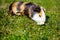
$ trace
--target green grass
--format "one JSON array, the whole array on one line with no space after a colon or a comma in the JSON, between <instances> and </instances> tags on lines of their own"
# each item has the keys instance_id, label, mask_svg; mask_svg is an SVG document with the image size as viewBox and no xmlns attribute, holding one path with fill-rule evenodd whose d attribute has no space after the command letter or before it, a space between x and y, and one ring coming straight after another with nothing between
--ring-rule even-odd
<instances>
[{"instance_id":1,"label":"green grass","mask_svg":"<svg viewBox=\"0 0 60 40\"><path fill-rule=\"evenodd\" d=\"M20 0L0 0L0 40L60 40L60 0L21 0L23 1L27 2L25 1L29 2L33 2L39 5L39 6L43 6L46 10L46 14L49 18L48 21L45 26L39 26L36 24L37 23L28 18L24 15L25 16L15 16L17 15L9 16L8 13L8 8L11 2L12 3L14 1L22 1Z\"/></svg>"}]
</instances>

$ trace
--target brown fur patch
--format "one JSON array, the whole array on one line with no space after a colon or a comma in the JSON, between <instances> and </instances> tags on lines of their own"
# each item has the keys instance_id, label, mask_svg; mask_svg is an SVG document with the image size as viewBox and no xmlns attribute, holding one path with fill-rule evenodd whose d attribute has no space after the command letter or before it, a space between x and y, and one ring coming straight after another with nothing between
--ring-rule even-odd
<instances>
[{"instance_id":1,"label":"brown fur patch","mask_svg":"<svg viewBox=\"0 0 60 40\"><path fill-rule=\"evenodd\" d=\"M15 2L12 6L12 10L14 14L16 14L17 8L17 4L20 2Z\"/></svg>"},{"instance_id":2,"label":"brown fur patch","mask_svg":"<svg viewBox=\"0 0 60 40\"><path fill-rule=\"evenodd\" d=\"M39 14L40 18L42 15L42 11L40 11Z\"/></svg>"}]
</instances>

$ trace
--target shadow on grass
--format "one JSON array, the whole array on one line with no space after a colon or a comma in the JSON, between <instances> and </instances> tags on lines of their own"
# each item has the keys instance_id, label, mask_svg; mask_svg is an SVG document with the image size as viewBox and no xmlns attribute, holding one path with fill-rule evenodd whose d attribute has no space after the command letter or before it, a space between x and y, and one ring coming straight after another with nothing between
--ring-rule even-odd
<instances>
[{"instance_id":1,"label":"shadow on grass","mask_svg":"<svg viewBox=\"0 0 60 40\"><path fill-rule=\"evenodd\" d=\"M49 18L49 16L46 16L46 22L44 23L47 23Z\"/></svg>"}]
</instances>

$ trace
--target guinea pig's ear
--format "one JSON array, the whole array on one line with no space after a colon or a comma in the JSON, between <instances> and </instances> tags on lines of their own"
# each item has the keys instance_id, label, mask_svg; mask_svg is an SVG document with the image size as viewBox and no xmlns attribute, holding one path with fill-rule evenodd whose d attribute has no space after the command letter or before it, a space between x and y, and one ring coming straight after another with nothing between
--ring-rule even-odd
<instances>
[{"instance_id":1,"label":"guinea pig's ear","mask_svg":"<svg viewBox=\"0 0 60 40\"><path fill-rule=\"evenodd\" d=\"M42 7L41 8L45 13L46 11L46 9Z\"/></svg>"}]
</instances>

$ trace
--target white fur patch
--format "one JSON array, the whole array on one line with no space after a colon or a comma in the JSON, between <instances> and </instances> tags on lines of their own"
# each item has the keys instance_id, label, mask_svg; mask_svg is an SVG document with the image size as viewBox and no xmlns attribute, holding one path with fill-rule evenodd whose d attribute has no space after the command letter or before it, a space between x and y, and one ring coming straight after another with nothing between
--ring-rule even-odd
<instances>
[{"instance_id":1,"label":"white fur patch","mask_svg":"<svg viewBox=\"0 0 60 40\"><path fill-rule=\"evenodd\" d=\"M45 13L44 13L43 9L41 9L42 13L42 15L43 16L39 17L39 14L35 12L34 13L34 17L33 15L32 19L37 22L38 25L43 25L45 23L46 19Z\"/></svg>"}]
</instances>

